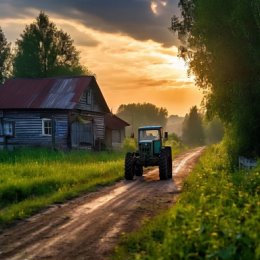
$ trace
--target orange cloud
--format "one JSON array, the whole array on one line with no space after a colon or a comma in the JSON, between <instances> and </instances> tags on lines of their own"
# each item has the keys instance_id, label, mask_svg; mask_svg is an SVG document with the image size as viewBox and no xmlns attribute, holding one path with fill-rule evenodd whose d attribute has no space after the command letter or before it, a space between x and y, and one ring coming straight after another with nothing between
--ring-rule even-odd
<instances>
[{"instance_id":1,"label":"orange cloud","mask_svg":"<svg viewBox=\"0 0 260 260\"><path fill-rule=\"evenodd\" d=\"M167 108L170 114L178 114L183 115L188 112L191 106L200 104L202 94L195 88L193 79L187 77L185 63L177 57L178 51L176 47L165 47L161 44L151 40L143 41L136 40L129 36L118 33L107 33L89 28L78 22L71 20L66 20L56 17L56 19L54 14L50 16L55 24L70 34L81 53L81 62L97 75L97 80L109 105L115 113L119 105L124 103L143 102L151 102L158 106L162 106ZM13 38L18 31L14 29L19 27L19 33L16 37L17 39L26 24L30 24L36 18L28 18L20 20L0 20L3 29L8 39L10 34Z\"/></svg>"}]
</instances>

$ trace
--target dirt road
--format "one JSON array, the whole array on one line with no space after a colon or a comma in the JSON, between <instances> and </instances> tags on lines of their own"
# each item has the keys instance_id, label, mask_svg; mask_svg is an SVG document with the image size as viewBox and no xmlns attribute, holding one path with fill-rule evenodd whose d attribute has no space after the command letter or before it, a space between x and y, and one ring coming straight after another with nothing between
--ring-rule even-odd
<instances>
[{"instance_id":1,"label":"dirt road","mask_svg":"<svg viewBox=\"0 0 260 260\"><path fill-rule=\"evenodd\" d=\"M47 259L64 260L69 259L78 260L82 259L103 260L109 255L118 241L122 233L129 232L138 228L144 218L146 219L171 206L176 200L178 193L180 193L183 181L194 165L204 148L198 148L189 151L177 157L173 163L173 180L159 181L159 175L157 169L149 171L143 177L139 177L132 181L121 181L112 186L104 188L99 191L91 193L71 201L62 205L55 205L44 211L4 231L0 235L0 259L17 259L21 260L38 259Z\"/></svg>"}]
</instances>

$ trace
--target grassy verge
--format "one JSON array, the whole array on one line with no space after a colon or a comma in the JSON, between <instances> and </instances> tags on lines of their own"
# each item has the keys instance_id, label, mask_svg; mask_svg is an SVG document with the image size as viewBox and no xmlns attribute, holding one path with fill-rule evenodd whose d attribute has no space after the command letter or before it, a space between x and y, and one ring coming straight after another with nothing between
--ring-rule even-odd
<instances>
[{"instance_id":1,"label":"grassy verge","mask_svg":"<svg viewBox=\"0 0 260 260\"><path fill-rule=\"evenodd\" d=\"M170 146L172 149L172 156L174 159L177 155L186 150L188 150L188 147L183 144L183 143L179 141L173 140L170 139L165 142L165 146Z\"/></svg>"},{"instance_id":2,"label":"grassy verge","mask_svg":"<svg viewBox=\"0 0 260 260\"><path fill-rule=\"evenodd\" d=\"M58 152L42 149L23 149L12 152L0 152L0 226L10 223L16 219L25 218L40 209L55 202L61 202L68 198L74 197L81 193L94 190L101 185L106 185L115 182L123 177L123 154L103 152L101 153L95 153L80 151L66 153L62 152Z\"/></svg>"},{"instance_id":3,"label":"grassy verge","mask_svg":"<svg viewBox=\"0 0 260 260\"><path fill-rule=\"evenodd\" d=\"M247 172L245 171L231 173L226 154L221 146L215 146L212 148L208 149L196 168L188 178L184 186L184 191L181 195L177 205L164 214L155 219L151 222L144 225L140 231L124 238L122 244L117 249L113 258L116 259L132 260L137 259L143 260L182 259L227 259L231 260L248 259L260 259L260 227L259 188L260 179L259 177L260 167Z\"/></svg>"}]
</instances>

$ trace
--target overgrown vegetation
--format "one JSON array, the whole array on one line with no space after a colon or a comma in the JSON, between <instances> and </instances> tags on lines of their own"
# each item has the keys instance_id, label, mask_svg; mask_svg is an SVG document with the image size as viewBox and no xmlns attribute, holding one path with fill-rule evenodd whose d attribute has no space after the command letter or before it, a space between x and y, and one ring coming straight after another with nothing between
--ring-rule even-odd
<instances>
[{"instance_id":1,"label":"overgrown vegetation","mask_svg":"<svg viewBox=\"0 0 260 260\"><path fill-rule=\"evenodd\" d=\"M173 133L172 133L168 135L168 140L165 141L165 146L170 146L172 149L172 156L174 159L174 157L182 152L188 148L188 147L183 144L183 143L177 135Z\"/></svg>"},{"instance_id":2,"label":"overgrown vegetation","mask_svg":"<svg viewBox=\"0 0 260 260\"><path fill-rule=\"evenodd\" d=\"M60 202L84 192L95 190L98 186L109 184L123 177L123 154L119 153L103 152L99 153L80 151L75 151L66 153L59 151L58 152L45 149L22 149L11 152L1 151L0 156L0 226L9 223L18 218L24 218L43 207L55 202Z\"/></svg>"},{"instance_id":3,"label":"overgrown vegetation","mask_svg":"<svg viewBox=\"0 0 260 260\"><path fill-rule=\"evenodd\" d=\"M259 179L260 165L255 170L230 173L230 166L226 152L223 147L218 145L208 149L195 169L190 175L185 183L183 192L176 206L151 222L144 225L142 229L137 233L132 234L124 239L121 246L117 249L114 259L137 259L148 260L197 259L227 259L231 260L260 259L260 209L259 204L260 198Z\"/></svg>"},{"instance_id":4,"label":"overgrown vegetation","mask_svg":"<svg viewBox=\"0 0 260 260\"><path fill-rule=\"evenodd\" d=\"M226 126L228 138L236 141L228 143L231 154L236 161L238 154L248 156L256 157L260 155L260 101L260 64L259 60L260 46L260 0L231 0L227 1L223 0L214 1L204 0L180 0L179 3L181 14L181 18L173 17L172 22L172 30L178 33L179 38L182 42L179 55L189 64L189 69L196 77L196 84L205 92L205 99L208 116L212 116L217 115Z\"/></svg>"}]
</instances>

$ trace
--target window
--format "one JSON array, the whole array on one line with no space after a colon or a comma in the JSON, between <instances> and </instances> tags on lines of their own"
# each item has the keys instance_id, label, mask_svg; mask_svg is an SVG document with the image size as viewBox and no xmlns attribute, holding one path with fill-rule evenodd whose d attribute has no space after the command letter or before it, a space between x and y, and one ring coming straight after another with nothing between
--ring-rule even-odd
<instances>
[{"instance_id":1,"label":"window","mask_svg":"<svg viewBox=\"0 0 260 260\"><path fill-rule=\"evenodd\" d=\"M45 135L51 136L52 134L52 120L50 119L42 119L42 134Z\"/></svg>"},{"instance_id":2,"label":"window","mask_svg":"<svg viewBox=\"0 0 260 260\"><path fill-rule=\"evenodd\" d=\"M15 134L15 125L14 121L7 121L3 120L1 121L0 119L0 136L14 136Z\"/></svg>"},{"instance_id":3,"label":"window","mask_svg":"<svg viewBox=\"0 0 260 260\"><path fill-rule=\"evenodd\" d=\"M86 101L87 105L91 105L92 103L92 90L90 89L86 94Z\"/></svg>"},{"instance_id":4,"label":"window","mask_svg":"<svg viewBox=\"0 0 260 260\"><path fill-rule=\"evenodd\" d=\"M155 129L157 130L153 130L152 129L148 130L140 130L139 133L139 137L140 141L147 140L160 140L160 134L159 130Z\"/></svg>"},{"instance_id":5,"label":"window","mask_svg":"<svg viewBox=\"0 0 260 260\"><path fill-rule=\"evenodd\" d=\"M15 132L15 123L12 121L6 121L4 120L2 124L2 126L0 130L1 134L1 135L8 136L14 136Z\"/></svg>"},{"instance_id":6,"label":"window","mask_svg":"<svg viewBox=\"0 0 260 260\"><path fill-rule=\"evenodd\" d=\"M0 136L3 136L4 135L3 130L3 123L1 119L0 120Z\"/></svg>"}]
</instances>

